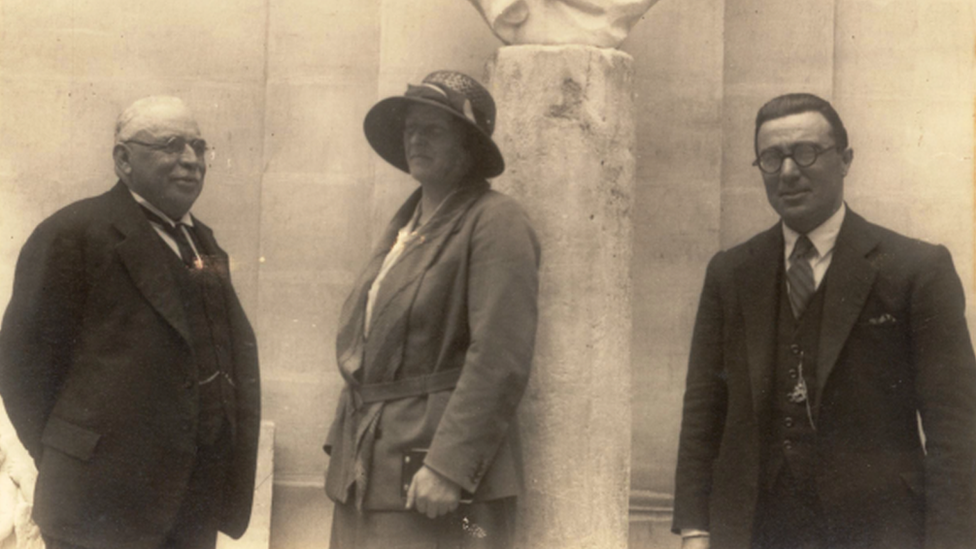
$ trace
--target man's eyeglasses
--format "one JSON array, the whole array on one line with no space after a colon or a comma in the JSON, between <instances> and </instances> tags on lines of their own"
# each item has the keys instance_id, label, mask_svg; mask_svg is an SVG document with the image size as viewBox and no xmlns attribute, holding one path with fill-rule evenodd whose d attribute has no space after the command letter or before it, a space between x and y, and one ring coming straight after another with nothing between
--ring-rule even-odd
<instances>
[{"instance_id":1,"label":"man's eyeglasses","mask_svg":"<svg viewBox=\"0 0 976 549\"><path fill-rule=\"evenodd\" d=\"M832 146L824 148L812 143L799 143L792 148L789 153L785 153L777 149L768 149L763 151L753 163L753 166L758 166L761 171L767 174L776 174L781 170L783 163L786 158L792 158L798 167L805 168L813 165L821 154L833 149L840 151L840 147Z\"/></svg>"},{"instance_id":2,"label":"man's eyeglasses","mask_svg":"<svg viewBox=\"0 0 976 549\"><path fill-rule=\"evenodd\" d=\"M207 142L202 139L195 139L189 140L180 136L174 136L161 143L148 143L132 139L124 141L127 143L133 143L169 154L178 155L183 153L188 144L198 157L202 157L209 149Z\"/></svg>"}]
</instances>

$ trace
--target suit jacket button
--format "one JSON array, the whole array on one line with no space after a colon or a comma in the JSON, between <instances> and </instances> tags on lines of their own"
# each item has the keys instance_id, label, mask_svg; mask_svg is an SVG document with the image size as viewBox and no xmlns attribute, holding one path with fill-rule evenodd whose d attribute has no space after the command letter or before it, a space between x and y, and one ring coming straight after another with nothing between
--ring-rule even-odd
<instances>
[{"instance_id":1,"label":"suit jacket button","mask_svg":"<svg viewBox=\"0 0 976 549\"><path fill-rule=\"evenodd\" d=\"M788 451L792 449L792 442L788 439L783 441L783 443L784 449Z\"/></svg>"},{"instance_id":2,"label":"suit jacket button","mask_svg":"<svg viewBox=\"0 0 976 549\"><path fill-rule=\"evenodd\" d=\"M789 372L789 377L792 379L797 379L798 375L798 373L797 369L790 369Z\"/></svg>"},{"instance_id":3,"label":"suit jacket button","mask_svg":"<svg viewBox=\"0 0 976 549\"><path fill-rule=\"evenodd\" d=\"M795 343L790 345L790 349L791 353L795 355L799 355L801 351L801 349L799 345Z\"/></svg>"},{"instance_id":4,"label":"suit jacket button","mask_svg":"<svg viewBox=\"0 0 976 549\"><path fill-rule=\"evenodd\" d=\"M793 418L789 417L784 418L784 423L787 428L789 428L793 427L794 423L794 422Z\"/></svg>"}]
</instances>

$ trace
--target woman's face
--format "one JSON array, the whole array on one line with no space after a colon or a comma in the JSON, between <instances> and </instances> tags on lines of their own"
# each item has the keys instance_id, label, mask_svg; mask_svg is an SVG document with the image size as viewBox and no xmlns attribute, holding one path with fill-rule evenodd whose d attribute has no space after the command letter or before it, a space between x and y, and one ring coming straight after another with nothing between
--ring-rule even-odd
<instances>
[{"instance_id":1,"label":"woman's face","mask_svg":"<svg viewBox=\"0 0 976 549\"><path fill-rule=\"evenodd\" d=\"M404 132L404 150L410 174L421 183L438 185L455 184L461 181L469 172L472 162L471 156L464 147L465 135L463 124L448 113L436 107L424 105L410 105L406 113Z\"/></svg>"}]
</instances>

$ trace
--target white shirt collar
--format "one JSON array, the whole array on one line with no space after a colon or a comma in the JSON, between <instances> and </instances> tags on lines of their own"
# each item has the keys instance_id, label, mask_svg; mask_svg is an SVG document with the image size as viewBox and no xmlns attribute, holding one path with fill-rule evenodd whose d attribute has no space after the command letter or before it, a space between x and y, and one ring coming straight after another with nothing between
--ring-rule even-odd
<instances>
[{"instance_id":1,"label":"white shirt collar","mask_svg":"<svg viewBox=\"0 0 976 549\"><path fill-rule=\"evenodd\" d=\"M136 192L129 188L129 190L133 197L138 203L152 212L171 225L175 227L178 222L193 227L194 225L192 217L189 211L179 220L175 221L167 215L157 208Z\"/></svg>"},{"instance_id":2,"label":"white shirt collar","mask_svg":"<svg viewBox=\"0 0 976 549\"><path fill-rule=\"evenodd\" d=\"M823 258L832 252L846 214L846 204L842 203L840 208L830 217L819 226L806 234L817 251L817 257ZM784 237L784 250L788 261L794 246L801 234L786 225L786 223L781 223Z\"/></svg>"}]
</instances>

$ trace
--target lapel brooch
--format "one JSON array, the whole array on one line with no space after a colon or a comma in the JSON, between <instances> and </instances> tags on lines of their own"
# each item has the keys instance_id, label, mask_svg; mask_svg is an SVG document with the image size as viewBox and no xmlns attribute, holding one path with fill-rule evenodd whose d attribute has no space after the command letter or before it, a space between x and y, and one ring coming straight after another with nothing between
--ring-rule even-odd
<instances>
[{"instance_id":1,"label":"lapel brooch","mask_svg":"<svg viewBox=\"0 0 976 549\"><path fill-rule=\"evenodd\" d=\"M868 321L869 324L874 325L895 324L897 321L895 317L888 313L886 313L874 318L870 318Z\"/></svg>"}]
</instances>

